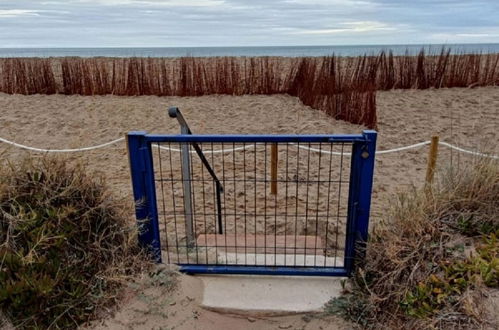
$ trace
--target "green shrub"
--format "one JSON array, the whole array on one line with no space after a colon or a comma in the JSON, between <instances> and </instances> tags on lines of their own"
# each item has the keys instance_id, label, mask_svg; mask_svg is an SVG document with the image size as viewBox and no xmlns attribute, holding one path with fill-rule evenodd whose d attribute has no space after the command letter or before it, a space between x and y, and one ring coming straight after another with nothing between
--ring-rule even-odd
<instances>
[{"instance_id":1,"label":"green shrub","mask_svg":"<svg viewBox=\"0 0 499 330\"><path fill-rule=\"evenodd\" d=\"M117 291L125 275L136 270L139 253L134 242L135 234L126 221L127 217L124 203L114 198L103 180L95 179L80 166L70 166L62 160L54 158L44 158L36 161L26 160L20 164L0 167L0 270L0 308L15 325L24 328L73 328L95 316L100 306L111 304L117 296Z\"/></svg>"},{"instance_id":2,"label":"green shrub","mask_svg":"<svg viewBox=\"0 0 499 330\"><path fill-rule=\"evenodd\" d=\"M417 286L407 293L401 304L407 315L423 318L437 314L448 306L455 304L459 301L459 297L467 290L473 289L482 284L488 287L495 288L499 288L499 244L496 235L492 234L488 237L484 237L484 243L477 247L477 254L463 260L453 260L451 259L441 263L441 268L445 272L440 276L433 274L424 282L420 282Z\"/></svg>"},{"instance_id":3,"label":"green shrub","mask_svg":"<svg viewBox=\"0 0 499 330\"><path fill-rule=\"evenodd\" d=\"M462 328L479 327L488 321L481 317L482 302L479 294L481 289L498 287L499 243L497 236L499 232L499 162L487 161L447 172L439 184L429 190L417 190L401 195L383 223L378 225L371 234L366 253L367 257L361 268L357 269L352 281L352 288L342 300L335 303L343 310L335 313L345 316L345 310L353 314L347 317L367 327L416 328Z\"/></svg>"}]
</instances>

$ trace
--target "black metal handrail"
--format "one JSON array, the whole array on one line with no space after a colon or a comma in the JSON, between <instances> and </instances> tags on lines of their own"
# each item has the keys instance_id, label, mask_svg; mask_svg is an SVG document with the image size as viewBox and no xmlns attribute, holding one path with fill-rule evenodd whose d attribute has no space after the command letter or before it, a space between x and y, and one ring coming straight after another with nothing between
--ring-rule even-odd
<instances>
[{"instance_id":1,"label":"black metal handrail","mask_svg":"<svg viewBox=\"0 0 499 330\"><path fill-rule=\"evenodd\" d=\"M205 156L201 148L197 142L191 142L190 144L192 145L196 153L207 170L215 183L216 187L217 209L217 216L218 220L219 234L223 234L222 217L221 192L223 194L223 187L220 181L216 175L213 169ZM192 135L192 132L183 116L178 107L171 107L168 109L168 113L171 118L176 118L181 126L181 134L187 134Z\"/></svg>"}]
</instances>

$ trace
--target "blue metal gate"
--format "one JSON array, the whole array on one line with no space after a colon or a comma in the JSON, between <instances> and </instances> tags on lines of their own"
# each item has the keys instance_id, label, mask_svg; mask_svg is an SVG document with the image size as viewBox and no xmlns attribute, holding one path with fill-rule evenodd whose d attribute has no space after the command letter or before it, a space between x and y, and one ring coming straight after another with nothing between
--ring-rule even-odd
<instances>
[{"instance_id":1,"label":"blue metal gate","mask_svg":"<svg viewBox=\"0 0 499 330\"><path fill-rule=\"evenodd\" d=\"M192 135L186 124L179 135L154 135L143 132L130 132L127 139L137 220L140 228L139 237L140 243L147 248L155 261L179 264L181 271L192 273L310 275L345 276L351 275L355 260L362 257L362 247L367 240L377 132L365 131L361 134L339 135Z\"/></svg>"}]
</instances>

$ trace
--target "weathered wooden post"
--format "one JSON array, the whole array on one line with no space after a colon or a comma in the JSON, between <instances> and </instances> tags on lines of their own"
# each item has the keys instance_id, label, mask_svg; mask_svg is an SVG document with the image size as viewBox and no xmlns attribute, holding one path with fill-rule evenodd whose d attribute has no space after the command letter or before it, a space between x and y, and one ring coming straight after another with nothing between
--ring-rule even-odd
<instances>
[{"instance_id":1,"label":"weathered wooden post","mask_svg":"<svg viewBox=\"0 0 499 330\"><path fill-rule=\"evenodd\" d=\"M432 184L434 177L435 171L438 152L439 137L437 136L433 136L431 140L430 148L428 158L427 170L426 172L425 187L428 188Z\"/></svg>"}]
</instances>

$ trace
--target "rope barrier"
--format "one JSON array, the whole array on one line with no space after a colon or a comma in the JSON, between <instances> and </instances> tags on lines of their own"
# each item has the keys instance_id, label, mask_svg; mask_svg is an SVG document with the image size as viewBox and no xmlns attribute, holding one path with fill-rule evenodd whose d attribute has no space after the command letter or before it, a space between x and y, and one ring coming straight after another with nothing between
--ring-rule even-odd
<instances>
[{"instance_id":1,"label":"rope barrier","mask_svg":"<svg viewBox=\"0 0 499 330\"><path fill-rule=\"evenodd\" d=\"M94 150L107 147L114 144L124 141L124 137L113 140L99 145L72 149L49 149L39 148L23 145L0 137L0 142L14 146L23 149L36 152L59 153L77 152ZM442 141L438 143L441 145L460 152L476 156L494 159L499 159L499 155L492 155L464 149ZM430 141L424 141L419 143L386 150L380 150L376 152L379 155L403 151L421 147L430 144ZM256 145L250 145L248 146L216 150L212 151L208 150L204 152L212 154L233 152L252 148ZM333 152L292 144L299 148L325 154L338 155L342 155L342 152ZM180 149L171 148L159 146L159 148L176 152L180 152ZM350 153L343 153L344 156L350 156ZM196 151L190 151L190 153L194 153Z\"/></svg>"},{"instance_id":2,"label":"rope barrier","mask_svg":"<svg viewBox=\"0 0 499 330\"><path fill-rule=\"evenodd\" d=\"M123 137L109 142L94 146L86 147L71 149L49 149L37 148L24 145L13 142L0 137L0 141L5 143L19 148L36 152L58 153L77 152L93 150L103 148L119 142L124 141L125 138Z\"/></svg>"},{"instance_id":3,"label":"rope barrier","mask_svg":"<svg viewBox=\"0 0 499 330\"><path fill-rule=\"evenodd\" d=\"M402 151L410 149L417 148L430 144L430 141L425 141L423 142L417 143L412 145L400 147L392 149L387 150L383 150L375 151L377 155L390 153ZM311 151L318 152L324 154L328 154L342 156L340 155L349 156L351 155L350 153L332 152L324 150L321 150L314 148L302 146L298 146L298 148ZM293 145L297 145L295 144L293 143Z\"/></svg>"},{"instance_id":4,"label":"rope barrier","mask_svg":"<svg viewBox=\"0 0 499 330\"><path fill-rule=\"evenodd\" d=\"M445 142L439 142L439 144L455 150L461 152L477 156L494 159L498 159L499 161L499 156L497 155L493 155L481 153L474 151L467 150L450 144Z\"/></svg>"},{"instance_id":5,"label":"rope barrier","mask_svg":"<svg viewBox=\"0 0 499 330\"><path fill-rule=\"evenodd\" d=\"M418 143L412 145L400 147L392 149L386 150L381 150L376 152L377 155L382 154L386 154L396 152L403 151L415 148L418 148L427 145L431 143L431 141L426 141Z\"/></svg>"}]
</instances>

